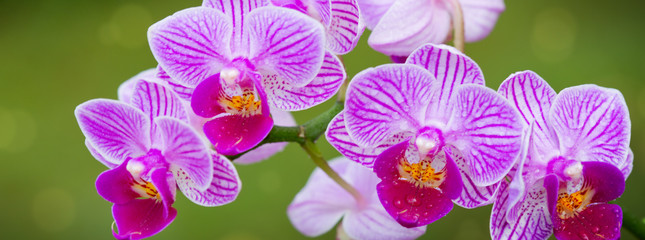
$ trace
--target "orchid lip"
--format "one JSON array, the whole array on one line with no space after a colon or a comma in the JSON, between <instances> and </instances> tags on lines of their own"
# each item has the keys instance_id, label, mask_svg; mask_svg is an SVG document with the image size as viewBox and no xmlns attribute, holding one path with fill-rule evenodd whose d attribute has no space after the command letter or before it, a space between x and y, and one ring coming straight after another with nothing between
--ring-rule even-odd
<instances>
[{"instance_id":1,"label":"orchid lip","mask_svg":"<svg viewBox=\"0 0 645 240\"><path fill-rule=\"evenodd\" d=\"M415 139L414 143L419 153L420 160L428 157L433 157L438 154L445 144L444 145L444 141L441 130L433 127L425 127L420 130Z\"/></svg>"}]
</instances>

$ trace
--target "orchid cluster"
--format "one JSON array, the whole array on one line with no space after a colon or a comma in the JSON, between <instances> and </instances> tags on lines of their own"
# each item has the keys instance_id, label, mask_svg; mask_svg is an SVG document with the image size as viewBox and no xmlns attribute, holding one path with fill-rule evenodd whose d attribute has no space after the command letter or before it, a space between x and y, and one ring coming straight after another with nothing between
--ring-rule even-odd
<instances>
[{"instance_id":1,"label":"orchid cluster","mask_svg":"<svg viewBox=\"0 0 645 240\"><path fill-rule=\"evenodd\" d=\"M478 41L490 33L505 5L502 0L204 0L202 6L183 9L149 27L148 42L158 65L124 82L118 89L118 100L94 99L77 106L75 114L91 155L110 169L97 176L96 187L99 195L113 204L113 237L120 239L139 239L153 236L168 226L178 214L173 205L178 190L199 206L220 206L236 200L242 185L234 164L258 163L283 149L287 142L298 142L319 167L288 207L287 214L295 228L308 237L319 236L336 226L339 239L414 239L424 234L428 225L449 214L455 204L468 209L493 204L490 225L491 239L546 239L553 235L559 239L620 239L622 208L609 202L621 196L632 167L633 155L629 147L631 124L627 107L620 91L592 85L569 87L557 93L541 78L531 70L513 74L495 91L485 86L484 75L477 63L463 53L463 41ZM352 52L366 27L372 30L368 43L374 49L392 58L393 63L364 70L348 81L341 55ZM326 113L298 127L289 112L309 109L339 94L335 106ZM326 163L314 143L322 134L344 156ZM457 48L442 44L452 39Z\"/></svg>"}]
</instances>

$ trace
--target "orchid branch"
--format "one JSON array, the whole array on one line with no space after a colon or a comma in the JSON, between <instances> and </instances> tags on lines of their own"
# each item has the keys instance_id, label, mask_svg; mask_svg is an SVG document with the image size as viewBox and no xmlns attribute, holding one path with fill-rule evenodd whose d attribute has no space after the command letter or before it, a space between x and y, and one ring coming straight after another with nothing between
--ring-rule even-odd
<instances>
[{"instance_id":1,"label":"orchid branch","mask_svg":"<svg viewBox=\"0 0 645 240\"><path fill-rule=\"evenodd\" d=\"M464 28L464 22L463 11L461 5L458 0L452 0L454 9L454 11L452 15L453 17L453 26L454 32L453 41L454 47L460 51L460 52L464 52L465 39Z\"/></svg>"},{"instance_id":2,"label":"orchid branch","mask_svg":"<svg viewBox=\"0 0 645 240\"><path fill-rule=\"evenodd\" d=\"M627 229L627 230L635 236L640 239L645 239L645 219L640 219L635 216L629 212L627 211L623 211L623 228Z\"/></svg>"}]
</instances>

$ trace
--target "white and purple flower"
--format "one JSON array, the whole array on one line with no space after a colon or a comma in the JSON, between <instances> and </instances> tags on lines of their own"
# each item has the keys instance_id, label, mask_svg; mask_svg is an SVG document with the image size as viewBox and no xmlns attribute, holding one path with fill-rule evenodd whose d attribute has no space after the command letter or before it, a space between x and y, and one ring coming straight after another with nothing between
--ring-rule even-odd
<instances>
[{"instance_id":1,"label":"white and purple flower","mask_svg":"<svg viewBox=\"0 0 645 240\"><path fill-rule=\"evenodd\" d=\"M91 100L80 105L74 111L81 129L86 138L86 145L94 157L111 169L104 172L97 178L96 185L99 195L114 204L112 210L118 231L114 236L121 239L138 239L151 236L162 230L173 221L177 213L173 206L177 186L191 201L204 206L218 206L233 201L239 193L241 185L237 172L229 160L213 152L187 123L187 115L177 96L169 89L157 83L139 80L131 88L125 87L120 90L120 97L128 99L129 103L105 99ZM129 95L127 89L134 90Z\"/></svg>"},{"instance_id":2,"label":"white and purple flower","mask_svg":"<svg viewBox=\"0 0 645 240\"><path fill-rule=\"evenodd\" d=\"M241 153L257 145L268 133L273 125L270 108L291 111L306 109L325 101L335 94L346 76L339 58L325 52L325 33L320 22L292 9L268 6L268 1L256 0L239 0L229 1L205 0L203 6L182 10L150 27L148 36L153 55L174 83L183 86L189 93L192 109L198 116L209 119L203 126L204 133L220 154L231 155Z\"/></svg>"},{"instance_id":3,"label":"white and purple flower","mask_svg":"<svg viewBox=\"0 0 645 240\"><path fill-rule=\"evenodd\" d=\"M331 54L340 55L350 52L356 45L364 29L364 25L360 19L360 13L358 4L356 0L270 0L273 5L294 9L306 14L322 23L325 28L326 36L326 48Z\"/></svg>"},{"instance_id":4,"label":"white and purple flower","mask_svg":"<svg viewBox=\"0 0 645 240\"><path fill-rule=\"evenodd\" d=\"M506 9L503 0L358 0L361 12L366 25L372 32L368 40L369 45L376 50L387 55L405 57L422 45L428 43L440 44L448 40L452 27L452 16L455 10L454 4L458 1L463 11L465 41L470 42L478 41L486 37L492 30L500 13Z\"/></svg>"},{"instance_id":5,"label":"white and purple flower","mask_svg":"<svg viewBox=\"0 0 645 240\"><path fill-rule=\"evenodd\" d=\"M319 168L315 169L304 188L297 194L287 211L288 216L293 225L303 234L312 237L318 236L332 229L342 217L342 222L339 227L339 234L344 233L351 239L375 239L391 240L415 239L425 233L426 227L406 228L401 226L391 218L380 203L376 190L379 179L371 170L343 157L329 161L330 167L359 192L362 197L360 201L356 199L331 179Z\"/></svg>"},{"instance_id":6,"label":"white and purple flower","mask_svg":"<svg viewBox=\"0 0 645 240\"><path fill-rule=\"evenodd\" d=\"M633 158L629 148L631 125L629 114L624 98L619 91L592 85L583 85L564 89L558 94L536 73L529 71L514 73L503 82L499 89L499 93L508 99L520 113L527 128L527 137L522 156L517 166L509 175L511 182L502 181L493 209L490 226L492 239L546 239L553 234L558 239L619 239L622 221L622 212L620 206L606 203L619 197L624 192L625 180L631 171Z\"/></svg>"},{"instance_id":7,"label":"white and purple flower","mask_svg":"<svg viewBox=\"0 0 645 240\"><path fill-rule=\"evenodd\" d=\"M366 70L356 75L348 87L346 109L330 123L327 133L327 140L346 157L374 169L381 181L378 185L378 195L387 212L403 226L410 227L426 225L446 215L453 207L452 200L461 206L472 208L488 204L492 200L499 181L508 173L520 152L522 127L518 113L505 99L492 90L485 87L482 73L476 63L453 48L444 45L438 46L428 44L410 54L406 64L390 64Z\"/></svg>"}]
</instances>

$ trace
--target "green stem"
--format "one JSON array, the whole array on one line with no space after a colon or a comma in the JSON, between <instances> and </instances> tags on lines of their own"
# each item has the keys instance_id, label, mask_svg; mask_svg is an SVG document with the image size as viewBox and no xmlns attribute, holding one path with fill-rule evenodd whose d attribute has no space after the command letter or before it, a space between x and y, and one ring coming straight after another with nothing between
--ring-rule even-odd
<instances>
[{"instance_id":1,"label":"green stem","mask_svg":"<svg viewBox=\"0 0 645 240\"><path fill-rule=\"evenodd\" d=\"M459 0L453 0L452 3L453 3L454 11L452 15L453 15L453 27L454 31L453 38L453 43L456 49L457 49L461 52L464 52L465 39L464 32L464 23L463 12Z\"/></svg>"},{"instance_id":2,"label":"green stem","mask_svg":"<svg viewBox=\"0 0 645 240\"><path fill-rule=\"evenodd\" d=\"M305 142L301 144L302 147L305 151L319 168L324 172L334 181L355 198L358 203L360 203L363 201L362 196L354 187L349 184L343 179L330 167L328 163L323 157L321 153L318 148L313 141L309 140L305 140Z\"/></svg>"},{"instance_id":3,"label":"green stem","mask_svg":"<svg viewBox=\"0 0 645 240\"><path fill-rule=\"evenodd\" d=\"M640 219L635 216L629 212L625 211L623 211L623 228L627 229L630 232L635 236L640 239L645 239L645 219Z\"/></svg>"}]
</instances>

